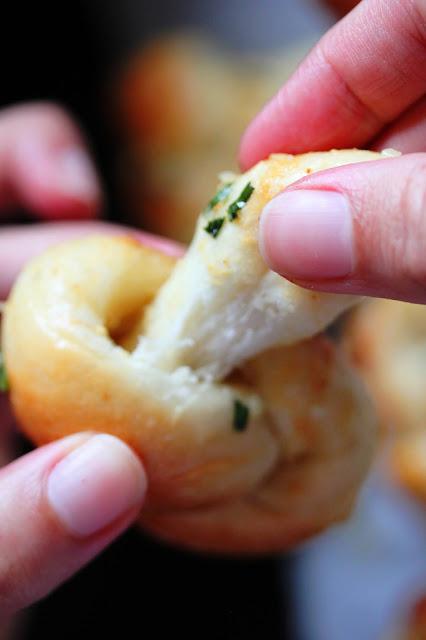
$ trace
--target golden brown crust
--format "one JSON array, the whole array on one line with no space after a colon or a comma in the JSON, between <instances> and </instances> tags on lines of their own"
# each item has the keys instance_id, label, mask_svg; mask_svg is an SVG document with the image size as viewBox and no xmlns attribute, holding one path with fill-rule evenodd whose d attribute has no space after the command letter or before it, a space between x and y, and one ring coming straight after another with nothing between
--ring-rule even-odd
<instances>
[{"instance_id":1,"label":"golden brown crust","mask_svg":"<svg viewBox=\"0 0 426 640\"><path fill-rule=\"evenodd\" d=\"M77 259L83 274L90 273L90 260L109 255L109 268L117 272L124 255L130 269L122 270L121 278L135 269L140 259L143 269L136 285L144 290L143 273L149 274L149 286L154 285L152 262L163 258L117 239L90 239L53 250L37 261L24 275L8 304L3 342L8 365L12 402L22 427L34 442L41 444L85 428L115 434L130 444L144 461L150 482L149 500L140 520L146 528L167 539L194 548L213 551L256 552L277 550L286 547L347 515L371 456L372 419L368 403L331 343L324 338L316 338L298 346L267 352L244 365L232 383L230 399L256 394L267 405L262 418L256 418L256 405L247 434L233 431L230 411L223 435L203 433L215 384L196 410L195 419L188 413L184 425L153 380L146 386L132 365L131 354L111 344L104 325L83 317L67 317L65 327L57 327L48 315L59 307L42 297L39 308L28 296L30 290L37 299L34 283L43 279L42 271L51 274L53 264L61 272L66 254ZM68 294L73 288L81 302L84 283L68 281ZM159 284L169 270L171 259L164 258L163 272L157 272ZM108 282L108 297L111 302L119 289ZM30 304L31 313L22 310L23 300ZM138 291L129 304L140 303ZM166 375L161 385L172 384ZM49 275L49 287L56 286ZM214 416L219 407L211 405ZM133 284L127 280L128 292Z\"/></svg>"},{"instance_id":2,"label":"golden brown crust","mask_svg":"<svg viewBox=\"0 0 426 640\"><path fill-rule=\"evenodd\" d=\"M272 419L274 433L281 446L280 462L273 471L256 489L245 496L194 509L165 511L157 509L143 510L140 521L145 528L166 539L189 547L220 551L246 553L274 551L290 547L313 535L325 527L343 519L350 513L357 491L366 469L366 456L371 455L373 426L369 405L361 400L362 390L351 376L335 346L324 337L318 337L295 346L268 351L246 364L242 370L246 380L258 390L267 407L270 418L287 416L281 421ZM292 432L287 415L295 428Z\"/></svg>"}]
</instances>

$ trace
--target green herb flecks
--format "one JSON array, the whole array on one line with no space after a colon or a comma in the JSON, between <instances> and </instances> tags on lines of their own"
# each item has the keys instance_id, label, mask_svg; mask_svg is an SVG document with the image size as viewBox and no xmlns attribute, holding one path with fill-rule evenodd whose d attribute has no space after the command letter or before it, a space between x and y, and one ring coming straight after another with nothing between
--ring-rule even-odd
<instances>
[{"instance_id":1,"label":"green herb flecks","mask_svg":"<svg viewBox=\"0 0 426 640\"><path fill-rule=\"evenodd\" d=\"M226 218L222 217L220 218L216 218L210 221L204 228L204 230L215 238L217 237L224 223L225 219Z\"/></svg>"},{"instance_id":2,"label":"green herb flecks","mask_svg":"<svg viewBox=\"0 0 426 640\"><path fill-rule=\"evenodd\" d=\"M4 359L1 352L0 353L0 392L7 392L9 387L4 360Z\"/></svg>"},{"instance_id":3,"label":"green herb flecks","mask_svg":"<svg viewBox=\"0 0 426 640\"><path fill-rule=\"evenodd\" d=\"M240 195L228 208L228 214L231 221L236 219L238 216L240 211L246 204L250 198L255 188L249 182L244 188Z\"/></svg>"},{"instance_id":4,"label":"green herb flecks","mask_svg":"<svg viewBox=\"0 0 426 640\"><path fill-rule=\"evenodd\" d=\"M205 209L205 213L210 212L216 205L225 200L228 196L230 192L232 187L232 183L227 183L219 190L209 202Z\"/></svg>"},{"instance_id":5,"label":"green herb flecks","mask_svg":"<svg viewBox=\"0 0 426 640\"><path fill-rule=\"evenodd\" d=\"M240 432L244 431L247 427L249 419L249 408L243 403L239 400L234 400L233 426L236 431Z\"/></svg>"}]
</instances>

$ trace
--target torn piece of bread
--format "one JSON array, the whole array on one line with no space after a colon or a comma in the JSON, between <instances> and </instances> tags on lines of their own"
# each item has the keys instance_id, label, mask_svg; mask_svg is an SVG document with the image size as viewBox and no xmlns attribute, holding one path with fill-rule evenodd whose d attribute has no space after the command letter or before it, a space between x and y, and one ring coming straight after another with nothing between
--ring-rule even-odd
<instances>
[{"instance_id":1,"label":"torn piece of bread","mask_svg":"<svg viewBox=\"0 0 426 640\"><path fill-rule=\"evenodd\" d=\"M274 155L268 160L260 163L242 176L227 176L212 202L218 201L199 217L193 240L184 260L179 264L155 300L146 319L144 335L140 345L141 352L153 351L152 360L170 370L185 363L202 376L218 379L229 373L239 363L275 345L289 345L320 332L340 313L356 301L356 297L314 292L303 289L269 270L258 250L258 225L259 215L266 203L289 185L310 173L348 163L379 159L381 154L366 151L351 150L322 153L310 153L297 156ZM205 229L215 224L221 225L215 237ZM241 196L246 191L247 202Z\"/></svg>"},{"instance_id":2,"label":"torn piece of bread","mask_svg":"<svg viewBox=\"0 0 426 640\"><path fill-rule=\"evenodd\" d=\"M175 266L172 259L127 239L100 237L78 240L53 248L31 263L20 276L6 305L2 341L14 409L25 431L38 444L81 430L105 431L121 437L133 447L145 464L149 482L148 500L140 518L144 526L164 538L193 548L227 552L264 552L286 548L347 515L372 459L375 420L367 395L337 349L326 337L313 337L354 301L350 297L311 293L269 272L257 248L257 225L262 208L277 193L308 172L350 162L381 158L378 153L346 151L298 156L274 156L220 190L200 218L192 247Z\"/></svg>"}]
</instances>

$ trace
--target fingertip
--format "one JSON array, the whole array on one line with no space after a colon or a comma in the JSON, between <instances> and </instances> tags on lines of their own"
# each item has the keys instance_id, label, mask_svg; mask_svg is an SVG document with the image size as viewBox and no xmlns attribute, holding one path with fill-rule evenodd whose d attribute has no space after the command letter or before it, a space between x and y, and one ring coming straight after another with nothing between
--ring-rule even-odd
<instances>
[{"instance_id":1,"label":"fingertip","mask_svg":"<svg viewBox=\"0 0 426 640\"><path fill-rule=\"evenodd\" d=\"M0 470L0 519L2 523L1 544L0 582L4 598L0 597L0 616L12 613L44 596L98 554L134 521L143 503L147 487L147 481L142 463L124 442L110 435L91 432L82 432L43 446L22 457Z\"/></svg>"},{"instance_id":2,"label":"fingertip","mask_svg":"<svg viewBox=\"0 0 426 640\"><path fill-rule=\"evenodd\" d=\"M14 189L17 193L17 197L24 205L47 220L66 219L74 220L95 218L99 213L102 203L102 189L91 159L81 143L72 142L60 147L50 146L48 140L35 138L17 142L14 151Z\"/></svg>"},{"instance_id":3,"label":"fingertip","mask_svg":"<svg viewBox=\"0 0 426 640\"><path fill-rule=\"evenodd\" d=\"M269 203L263 212L260 227L260 248L270 268L298 285L319 291L392 298L424 304L426 298L424 244L424 230L425 154L408 154L396 157L391 153L373 161L345 165L326 172L319 172L292 186Z\"/></svg>"},{"instance_id":4,"label":"fingertip","mask_svg":"<svg viewBox=\"0 0 426 640\"><path fill-rule=\"evenodd\" d=\"M87 537L98 533L137 507L141 507L147 490L147 478L141 462L127 445L116 437L106 434L96 434L61 460L53 469L48 479L47 494L50 505L60 522L71 535L78 537Z\"/></svg>"},{"instance_id":5,"label":"fingertip","mask_svg":"<svg viewBox=\"0 0 426 640\"><path fill-rule=\"evenodd\" d=\"M246 171L268 155L268 148L264 143L263 131L269 132L269 126L264 127L264 122L268 117L270 106L269 102L251 122L243 133L240 143L238 155L239 164L242 171Z\"/></svg>"}]
</instances>

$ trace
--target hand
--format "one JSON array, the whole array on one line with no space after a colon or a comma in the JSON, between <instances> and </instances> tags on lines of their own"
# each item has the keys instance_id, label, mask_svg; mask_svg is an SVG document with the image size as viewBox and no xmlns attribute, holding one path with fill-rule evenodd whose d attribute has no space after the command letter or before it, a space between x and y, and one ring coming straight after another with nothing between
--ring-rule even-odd
<instances>
[{"instance_id":1,"label":"hand","mask_svg":"<svg viewBox=\"0 0 426 640\"><path fill-rule=\"evenodd\" d=\"M97 554L129 525L140 510L146 490L146 478L140 461L124 443L110 435L94 434L90 431L72 436L40 448L0 469L0 620L44 596ZM81 134L63 111L50 105L37 105L10 109L0 112L0 206L3 211L10 206L24 207L38 217L53 219L62 217L87 218L94 217L101 203L101 189ZM0 228L0 300L5 298L19 270L27 260L49 245L65 239L94 232L132 235L144 242L175 254L180 251L177 247L159 239L111 225L90 221L18 226L4 226ZM12 415L5 395L0 394L0 435L12 429ZM90 430L90 424L81 426Z\"/></svg>"},{"instance_id":2,"label":"hand","mask_svg":"<svg viewBox=\"0 0 426 640\"><path fill-rule=\"evenodd\" d=\"M261 219L260 236L261 249L271 268L299 284L318 290L379 296L426 303L426 124L426 3L419 0L391 2L387 0L363 0L351 13L326 34L280 91L250 125L242 140L240 156L242 166L246 168L273 152L297 153L348 147L395 148L408 155L383 161L346 166L311 175L293 185L266 207Z\"/></svg>"}]
</instances>

